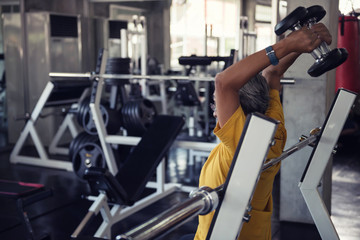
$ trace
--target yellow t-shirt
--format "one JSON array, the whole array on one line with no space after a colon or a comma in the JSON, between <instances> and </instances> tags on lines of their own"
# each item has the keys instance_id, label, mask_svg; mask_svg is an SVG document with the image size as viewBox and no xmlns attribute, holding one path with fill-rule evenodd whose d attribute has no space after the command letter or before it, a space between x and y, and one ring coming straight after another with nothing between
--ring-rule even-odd
<instances>
[{"instance_id":1,"label":"yellow t-shirt","mask_svg":"<svg viewBox=\"0 0 360 240\"><path fill-rule=\"evenodd\" d=\"M207 186L214 188L222 184L224 184L237 146L245 123L246 117L240 106L221 129L217 123L214 132L221 142L212 150L208 158L201 171L199 182L199 186ZM249 223L244 223L238 239L260 240L271 239L271 225L272 203L272 191L274 178L280 167L280 163L262 172L258 182L251 202L252 210L250 213L251 217ZM286 140L286 130L284 124L284 118L282 106L280 100L279 93L277 90L271 89L269 93L270 97L269 106L265 114L270 117L279 121L280 123L275 134L275 145L270 148L267 159L271 159L277 157L282 153ZM195 237L196 240L201 240L206 239L207 233L211 223L215 210L207 215L199 216L199 223Z\"/></svg>"}]
</instances>

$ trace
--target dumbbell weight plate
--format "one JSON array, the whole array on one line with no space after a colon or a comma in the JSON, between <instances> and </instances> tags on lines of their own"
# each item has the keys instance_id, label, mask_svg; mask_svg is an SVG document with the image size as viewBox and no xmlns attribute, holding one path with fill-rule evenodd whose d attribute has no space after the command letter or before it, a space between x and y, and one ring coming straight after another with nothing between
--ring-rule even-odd
<instances>
[{"instance_id":1,"label":"dumbbell weight plate","mask_svg":"<svg viewBox=\"0 0 360 240\"><path fill-rule=\"evenodd\" d=\"M105 168L106 166L105 158L103 152L101 148L98 144L90 142L81 145L74 153L74 155L72 161L73 165L73 169L75 173L79 178L84 179L85 170L91 167Z\"/></svg>"},{"instance_id":2,"label":"dumbbell weight plate","mask_svg":"<svg viewBox=\"0 0 360 240\"><path fill-rule=\"evenodd\" d=\"M82 116L85 111L85 109L89 107L90 99L90 98L86 97L88 98L83 99L79 104L77 114L77 120L80 125L82 124Z\"/></svg>"},{"instance_id":3,"label":"dumbbell weight plate","mask_svg":"<svg viewBox=\"0 0 360 240\"><path fill-rule=\"evenodd\" d=\"M322 6L318 5L315 5L307 8L307 13L305 17L301 20L301 25L305 24L311 19L315 19L312 21L317 22L318 22L326 15L326 11Z\"/></svg>"},{"instance_id":4,"label":"dumbbell weight plate","mask_svg":"<svg viewBox=\"0 0 360 240\"><path fill-rule=\"evenodd\" d=\"M116 134L119 130L123 123L122 124L121 114L119 110L109 109L107 109L107 112L109 116L108 121L108 123L106 127L108 135L109 134Z\"/></svg>"},{"instance_id":5,"label":"dumbbell weight plate","mask_svg":"<svg viewBox=\"0 0 360 240\"><path fill-rule=\"evenodd\" d=\"M141 101L139 108L139 115L141 119L141 125L143 129L147 129L151 124L153 121L156 114L156 111L154 106L151 101L144 99L145 100Z\"/></svg>"},{"instance_id":6,"label":"dumbbell weight plate","mask_svg":"<svg viewBox=\"0 0 360 240\"><path fill-rule=\"evenodd\" d=\"M307 13L307 9L304 7L297 7L296 9L291 12L291 13L278 23L275 27L275 33L278 35L280 35L284 33L288 30L290 29L299 22L305 17Z\"/></svg>"},{"instance_id":7,"label":"dumbbell weight plate","mask_svg":"<svg viewBox=\"0 0 360 240\"><path fill-rule=\"evenodd\" d=\"M346 61L348 54L347 50L343 48L336 48L329 52L321 61L317 61L309 68L308 73L309 75L313 77L317 77L328 71L333 69L337 67Z\"/></svg>"},{"instance_id":8,"label":"dumbbell weight plate","mask_svg":"<svg viewBox=\"0 0 360 240\"><path fill-rule=\"evenodd\" d=\"M97 132L95 124L92 113L90 109L90 107L88 107L84 109L81 120L81 124L86 132L92 135L97 135ZM109 115L106 108L102 105L100 105L100 111L102 118L104 122L104 126L106 127L108 123L109 119Z\"/></svg>"},{"instance_id":9,"label":"dumbbell weight plate","mask_svg":"<svg viewBox=\"0 0 360 240\"><path fill-rule=\"evenodd\" d=\"M131 135L137 136L141 136L146 130L152 122L157 113L155 107L151 101L146 99L140 99L136 100L130 101L123 106L121 110L123 123L124 127L128 132Z\"/></svg>"},{"instance_id":10,"label":"dumbbell weight plate","mask_svg":"<svg viewBox=\"0 0 360 240\"><path fill-rule=\"evenodd\" d=\"M73 155L76 149L78 149L81 144L82 144L84 139L88 137L86 136L90 136L85 132L82 132L78 134L71 142L69 146L69 159L72 160Z\"/></svg>"}]
</instances>

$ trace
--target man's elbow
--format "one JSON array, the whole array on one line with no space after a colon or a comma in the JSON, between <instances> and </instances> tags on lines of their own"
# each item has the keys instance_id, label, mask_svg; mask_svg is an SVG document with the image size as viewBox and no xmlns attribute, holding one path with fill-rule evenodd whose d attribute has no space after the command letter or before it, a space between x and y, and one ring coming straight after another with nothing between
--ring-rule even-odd
<instances>
[{"instance_id":1,"label":"man's elbow","mask_svg":"<svg viewBox=\"0 0 360 240\"><path fill-rule=\"evenodd\" d=\"M217 73L215 77L215 89L216 89L220 90L224 88L225 84L224 79L224 75L221 71L220 73Z\"/></svg>"},{"instance_id":2,"label":"man's elbow","mask_svg":"<svg viewBox=\"0 0 360 240\"><path fill-rule=\"evenodd\" d=\"M262 75L265 79L280 78L282 77L282 73L281 73L275 68L267 68L262 71Z\"/></svg>"}]
</instances>

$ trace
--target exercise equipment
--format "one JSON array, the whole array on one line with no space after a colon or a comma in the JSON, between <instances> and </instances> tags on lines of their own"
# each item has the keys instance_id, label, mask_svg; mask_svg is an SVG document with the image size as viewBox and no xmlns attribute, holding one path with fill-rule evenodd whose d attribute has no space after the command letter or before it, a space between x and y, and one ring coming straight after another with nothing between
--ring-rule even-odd
<instances>
[{"instance_id":1,"label":"exercise equipment","mask_svg":"<svg viewBox=\"0 0 360 240\"><path fill-rule=\"evenodd\" d=\"M105 168L106 164L104 155L100 145L96 143L91 142L87 142L83 144L74 152L74 155L72 159L73 167L75 174L82 179L84 178L84 175L87 169L92 168L90 167Z\"/></svg>"},{"instance_id":2,"label":"exercise equipment","mask_svg":"<svg viewBox=\"0 0 360 240\"><path fill-rule=\"evenodd\" d=\"M97 134L95 126L89 106L90 100L89 96L88 98L84 99L79 105L77 113L77 120L78 122L84 129L88 134L95 135ZM106 126L108 125L109 117L109 115L104 105L100 105L100 110L102 114L102 117Z\"/></svg>"},{"instance_id":3,"label":"exercise equipment","mask_svg":"<svg viewBox=\"0 0 360 240\"><path fill-rule=\"evenodd\" d=\"M213 82L215 77L195 76L170 75L148 75L126 74L107 74L85 73L68 73L56 72L52 72L48 74L51 77L75 78L88 78L92 79L95 78L100 77L108 79L118 79L119 81L134 80L138 80L142 79L162 81L177 80L203 81L206 82L208 81ZM281 83L289 84L293 84L296 82L292 79L286 79L284 82L282 78Z\"/></svg>"},{"instance_id":4,"label":"exercise equipment","mask_svg":"<svg viewBox=\"0 0 360 240\"><path fill-rule=\"evenodd\" d=\"M315 5L308 8L298 7L293 11L286 17L275 26L275 32L278 36L286 32L284 31L290 30L294 31L298 30L304 26L310 28L316 23L320 21L326 14L324 8L318 5ZM347 50L344 48L336 48L332 50L329 48L325 42L322 42L320 46L312 51L311 54L314 58L315 62L307 71L309 75L313 77L317 77L328 71L329 71L337 67L346 61L348 54Z\"/></svg>"},{"instance_id":5,"label":"exercise equipment","mask_svg":"<svg viewBox=\"0 0 360 240\"><path fill-rule=\"evenodd\" d=\"M100 99L103 92L104 80L103 75L105 68L104 61L101 61L98 76L95 80L97 82L92 89L92 96L96 96L90 101L90 108L92 112L98 133L99 138L105 157L107 169L100 169L97 171L88 170L96 176L89 178L90 183L94 196L89 196L88 199L94 201L93 205L89 208L89 212L76 230L73 235L77 235L81 230L92 215L100 212L103 216L104 221L96 232L95 237L111 236L111 226L115 223L179 189L181 185L172 183L165 183L165 165L162 160L165 152L171 145L175 147L196 149L210 151L217 144L180 141L175 141L176 136L182 128L184 121L181 117L174 117L163 115L158 115L142 137L112 135L108 135L99 110ZM113 144L120 145L135 146L124 162L123 166L119 166L112 150ZM142 191L141 189L145 183L147 188L155 190L155 192L144 198L138 199ZM114 199L115 203L110 211L107 199ZM149 177L156 170L156 175L155 180L149 182ZM166 143L165 147L157 147L160 141L161 145ZM108 52L104 49L104 60ZM152 153L161 150L160 155ZM167 138L171 136L175 137L171 141ZM188 191L190 190L183 186L180 188ZM135 172L143 175L140 178ZM130 205L134 202L134 206L127 206L126 203ZM129 168L136 169L130 172ZM174 121L179 123L174 125ZM145 161L140 164L139 161Z\"/></svg>"},{"instance_id":6,"label":"exercise equipment","mask_svg":"<svg viewBox=\"0 0 360 240\"><path fill-rule=\"evenodd\" d=\"M97 133L92 114L90 110L89 104L90 102L90 97L85 97L79 104L79 106L76 112L77 116L77 120L80 126L84 127L83 128L88 134L93 135L97 135ZM108 108L103 100L100 105L100 109L103 120L106 128L109 133L114 134L118 131L122 123L121 120L121 113L115 109L111 109L109 107Z\"/></svg>"},{"instance_id":7,"label":"exercise equipment","mask_svg":"<svg viewBox=\"0 0 360 240\"><path fill-rule=\"evenodd\" d=\"M261 171L266 171L268 167L273 165L306 146L312 146L313 150L299 185L301 191L322 239L340 239L317 189L321 178L330 158L352 105L356 97L355 93L343 89L339 89L322 127L314 129L308 137L302 136L299 143L288 149L279 157L263 164L272 138L260 136L265 130L270 131L271 127L265 127L263 122L258 126L254 123L246 124L225 183L215 189L203 187L189 195L189 199L181 203L123 234L117 235L116 240L139 239L148 239L157 237L179 226L199 214L206 214L216 209L208 234L206 239L236 239L242 227L243 221L251 221L251 196L256 185L256 180ZM238 181L243 178L247 181ZM262 131L258 131L259 126ZM249 123L249 117L246 122ZM255 128L254 132L250 131Z\"/></svg>"},{"instance_id":8,"label":"exercise equipment","mask_svg":"<svg viewBox=\"0 0 360 240\"><path fill-rule=\"evenodd\" d=\"M358 17L354 16L345 16L343 15L339 17L337 45L340 49L345 48L348 50L349 54L347 61L336 69L336 78L335 91L340 88L344 88L356 92L360 92L360 47L360 43L359 36L360 38L359 27L359 22Z\"/></svg>"},{"instance_id":9,"label":"exercise equipment","mask_svg":"<svg viewBox=\"0 0 360 240\"><path fill-rule=\"evenodd\" d=\"M75 173L80 179L84 179L85 170L91 167L105 168L106 164L104 156L98 137L93 135L90 135L86 132L82 132L75 138L71 141L69 148L69 159L72 161L74 174Z\"/></svg>"},{"instance_id":10,"label":"exercise equipment","mask_svg":"<svg viewBox=\"0 0 360 240\"><path fill-rule=\"evenodd\" d=\"M50 234L43 234L39 236L36 236L30 222L27 212L24 208L27 208L34 203L41 201L51 196L52 196L52 190L47 190L42 184L23 182L19 181L15 181L0 179L0 197L8 198L12 199L16 201L17 209L19 215L22 223L27 231L23 232L26 234L26 239L37 240L50 240Z\"/></svg>"},{"instance_id":11,"label":"exercise equipment","mask_svg":"<svg viewBox=\"0 0 360 240\"><path fill-rule=\"evenodd\" d=\"M72 235L72 237L78 236L89 219L92 215L97 214L100 210L104 221L95 234L95 237L111 237L111 228L113 224L139 209L152 203L168 194L163 191L157 191L143 199L140 198L150 178L152 177L161 161L168 151L185 122L182 117L159 115L154 120L149 129L145 132L140 141L133 149L116 175L111 174L108 170L101 168L96 168L92 167L86 170L84 177L88 181L93 194L98 196L94 198L94 203L90 208L87 216L86 216ZM110 211L107 201L114 205ZM173 192L177 189L173 186L171 190L167 192ZM136 206L129 208L123 208L126 206L132 206L136 202Z\"/></svg>"},{"instance_id":12,"label":"exercise equipment","mask_svg":"<svg viewBox=\"0 0 360 240\"><path fill-rule=\"evenodd\" d=\"M11 153L10 158L10 163L20 163L38 166L63 169L70 171L72 170L72 164L59 156L59 157L50 156L50 154L54 154L67 155L69 150L65 147L59 145L60 140L61 140L68 129L73 139L80 133L76 123L75 115L71 113L67 113L58 129L49 146L49 150L46 149L36 129L37 122L41 116L41 113L45 108L61 106L70 106L75 109L76 109L81 98L85 95L87 90L91 85L91 81L83 79L53 79L46 84L46 85L32 112L27 120L25 125ZM30 137L34 145L37 155L28 155L21 152Z\"/></svg>"},{"instance_id":13,"label":"exercise equipment","mask_svg":"<svg viewBox=\"0 0 360 240\"><path fill-rule=\"evenodd\" d=\"M178 61L180 65L189 66L189 67L186 71L186 75L189 76L192 70L195 66L207 66L211 65L212 62L222 62L226 63L223 65L227 66L229 62L233 62L234 58L234 56L220 57L222 56L200 56L193 55L189 56L183 56L179 57Z\"/></svg>"},{"instance_id":14,"label":"exercise equipment","mask_svg":"<svg viewBox=\"0 0 360 240\"><path fill-rule=\"evenodd\" d=\"M139 99L131 100L125 103L121 110L123 126L127 131L129 135L134 136L141 136L148 128L152 123L157 114L156 108L152 102L146 99Z\"/></svg>"}]
</instances>

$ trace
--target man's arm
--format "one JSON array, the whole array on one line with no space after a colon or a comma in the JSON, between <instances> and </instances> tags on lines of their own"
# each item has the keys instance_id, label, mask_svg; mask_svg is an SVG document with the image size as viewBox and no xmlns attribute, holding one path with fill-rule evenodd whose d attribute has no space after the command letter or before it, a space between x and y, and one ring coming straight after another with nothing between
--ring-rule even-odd
<instances>
[{"instance_id":1,"label":"man's arm","mask_svg":"<svg viewBox=\"0 0 360 240\"><path fill-rule=\"evenodd\" d=\"M279 60L279 64L275 66L271 65L270 65L262 71L262 75L264 76L268 83L270 88L272 89L276 89L280 91L281 87L280 80L283 76L283 75L287 70L296 60L296 59L302 54L297 52L293 52ZM320 38L323 42L324 40L327 44L331 44L332 39L330 34L326 27L322 24L314 25L312 29L319 39Z\"/></svg>"},{"instance_id":2,"label":"man's arm","mask_svg":"<svg viewBox=\"0 0 360 240\"><path fill-rule=\"evenodd\" d=\"M289 54L283 58L279 60L279 64L275 66L274 65L270 65L262 71L262 74L268 83L270 89L275 89L279 91L281 90L281 86L280 81L286 71L295 61L301 54L299 53L294 52Z\"/></svg>"},{"instance_id":3,"label":"man's arm","mask_svg":"<svg viewBox=\"0 0 360 240\"><path fill-rule=\"evenodd\" d=\"M255 75L271 64L269 59L266 55L266 51L263 49L234 64L222 72L215 77L215 91L214 95L216 100L216 108L219 125L222 127L232 115L240 105L238 95L238 90ZM310 52L314 49L319 46L322 40L326 39L326 43L331 42L331 36L328 32L327 28L322 24L316 24L310 29L303 27L302 29L295 31L288 35L288 36L272 46L279 61L285 58L285 62L287 62L285 57L291 53L302 54L300 53Z\"/></svg>"}]
</instances>

